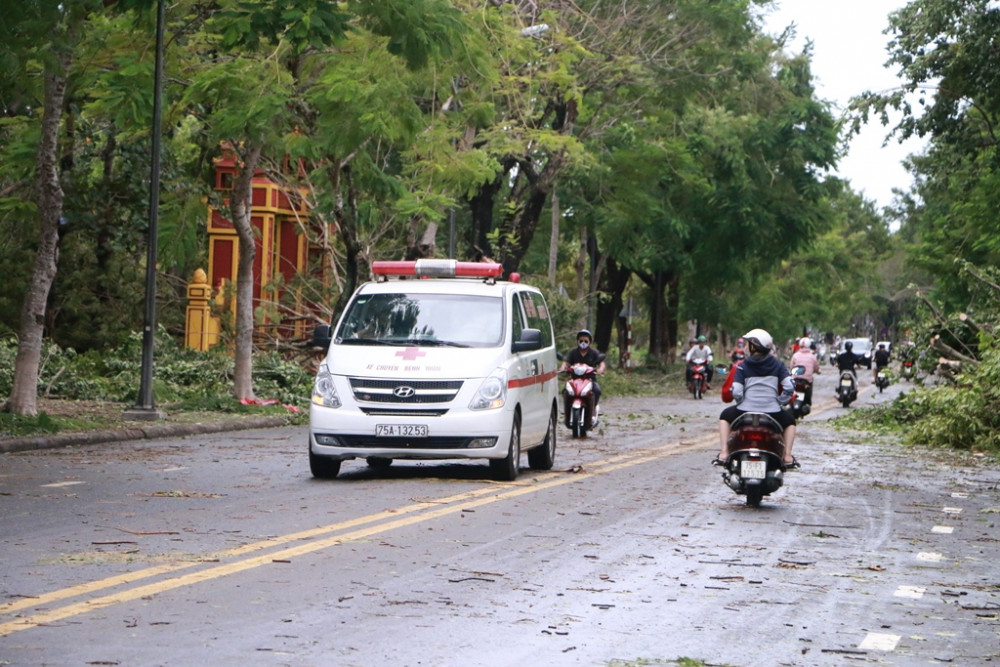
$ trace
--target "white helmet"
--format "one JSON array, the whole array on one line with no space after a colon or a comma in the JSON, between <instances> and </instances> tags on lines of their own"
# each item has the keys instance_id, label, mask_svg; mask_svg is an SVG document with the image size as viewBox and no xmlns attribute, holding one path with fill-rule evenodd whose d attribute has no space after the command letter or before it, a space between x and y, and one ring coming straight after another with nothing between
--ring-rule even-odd
<instances>
[{"instance_id":1,"label":"white helmet","mask_svg":"<svg viewBox=\"0 0 1000 667\"><path fill-rule=\"evenodd\" d=\"M799 344L800 348L808 348L810 347L812 343L811 339L807 337L804 337L800 340Z\"/></svg>"},{"instance_id":2,"label":"white helmet","mask_svg":"<svg viewBox=\"0 0 1000 667\"><path fill-rule=\"evenodd\" d=\"M753 329L742 336L748 343L765 350L771 350L773 343L773 339L769 333L762 329Z\"/></svg>"}]
</instances>

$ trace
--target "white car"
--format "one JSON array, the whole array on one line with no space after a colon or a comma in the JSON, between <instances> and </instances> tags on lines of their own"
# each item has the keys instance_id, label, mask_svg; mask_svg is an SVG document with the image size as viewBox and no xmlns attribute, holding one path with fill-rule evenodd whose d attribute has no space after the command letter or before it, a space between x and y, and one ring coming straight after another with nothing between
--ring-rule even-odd
<instances>
[{"instance_id":1,"label":"white car","mask_svg":"<svg viewBox=\"0 0 1000 667\"><path fill-rule=\"evenodd\" d=\"M373 262L373 271L379 279L357 289L335 329L318 327L314 339L330 346L316 376L310 408L309 455L311 474L322 479L338 476L343 459L365 458L372 467L389 465L393 459L488 459L494 478L509 481L517 478L521 452L526 450L532 469L551 469L554 459L558 418L558 366L553 331L545 301L539 289L517 282L499 280L502 265L441 260L418 260L414 262Z\"/></svg>"}]
</instances>

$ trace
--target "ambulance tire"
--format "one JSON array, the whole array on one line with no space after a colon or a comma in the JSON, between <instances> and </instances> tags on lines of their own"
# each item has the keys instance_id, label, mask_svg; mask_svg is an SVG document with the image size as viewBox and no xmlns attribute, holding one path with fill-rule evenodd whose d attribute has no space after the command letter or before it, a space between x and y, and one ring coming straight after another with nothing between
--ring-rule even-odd
<instances>
[{"instance_id":1,"label":"ambulance tire","mask_svg":"<svg viewBox=\"0 0 1000 667\"><path fill-rule=\"evenodd\" d=\"M340 471L342 460L317 455L310 451L309 456L310 469L313 476L319 479L331 479L336 478Z\"/></svg>"},{"instance_id":2,"label":"ambulance tire","mask_svg":"<svg viewBox=\"0 0 1000 667\"><path fill-rule=\"evenodd\" d=\"M558 419L557 408L553 405L544 441L539 445L528 451L528 461L530 469L539 470L550 470L554 464L554 458L556 446L556 436L558 428Z\"/></svg>"},{"instance_id":3,"label":"ambulance tire","mask_svg":"<svg viewBox=\"0 0 1000 667\"><path fill-rule=\"evenodd\" d=\"M513 481L517 479L519 471L520 449L520 415L515 415L512 426L510 442L508 448L507 456L502 459L490 459L490 468L494 479L498 481Z\"/></svg>"}]
</instances>

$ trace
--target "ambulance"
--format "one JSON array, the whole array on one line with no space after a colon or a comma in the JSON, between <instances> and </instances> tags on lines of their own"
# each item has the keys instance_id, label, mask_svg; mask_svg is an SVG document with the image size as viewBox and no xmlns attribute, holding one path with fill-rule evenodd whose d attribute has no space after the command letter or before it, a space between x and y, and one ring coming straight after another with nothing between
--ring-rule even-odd
<instances>
[{"instance_id":1,"label":"ambulance","mask_svg":"<svg viewBox=\"0 0 1000 667\"><path fill-rule=\"evenodd\" d=\"M335 327L320 325L314 335L314 343L328 348L315 379L310 405L309 456L311 473L318 478L336 478L344 460L362 458L374 469L390 465L394 459L487 459L494 479L511 482L518 477L522 451L533 470L549 470L554 464L558 415L558 365L553 330L545 300L539 289L520 283L516 273L501 281L501 264L422 259L411 262L373 262L374 281L358 287Z\"/></svg>"}]
</instances>

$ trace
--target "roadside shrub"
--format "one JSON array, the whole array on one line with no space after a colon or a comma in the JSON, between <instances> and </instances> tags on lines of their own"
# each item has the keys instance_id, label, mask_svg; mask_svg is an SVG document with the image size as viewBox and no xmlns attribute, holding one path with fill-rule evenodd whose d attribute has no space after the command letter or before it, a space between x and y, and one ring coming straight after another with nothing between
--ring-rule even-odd
<instances>
[{"instance_id":1,"label":"roadside shrub","mask_svg":"<svg viewBox=\"0 0 1000 667\"><path fill-rule=\"evenodd\" d=\"M1000 454L1000 349L994 339L985 336L980 343L981 360L975 370L960 375L956 384L933 387L921 387L902 394L888 406L864 415L859 414L856 423L864 426L866 420L874 426L895 426L901 429L905 440L910 443L947 447L963 450L985 450Z\"/></svg>"},{"instance_id":2,"label":"roadside shrub","mask_svg":"<svg viewBox=\"0 0 1000 667\"><path fill-rule=\"evenodd\" d=\"M39 396L72 400L92 400L128 403L137 400L142 368L142 334L134 332L125 344L110 350L92 350L80 355L70 348L60 348L49 340L44 343L39 373ZM232 372L233 362L230 352L222 346L207 352L201 352L178 345L162 328L155 339L153 383L156 403L164 404L187 400L207 399L220 405L233 400ZM301 406L308 403L314 373L295 359L289 359L274 351L257 352L254 357L254 386L256 395L262 399L274 399L281 403ZM0 345L0 395L10 395L17 342L6 338Z\"/></svg>"}]
</instances>

